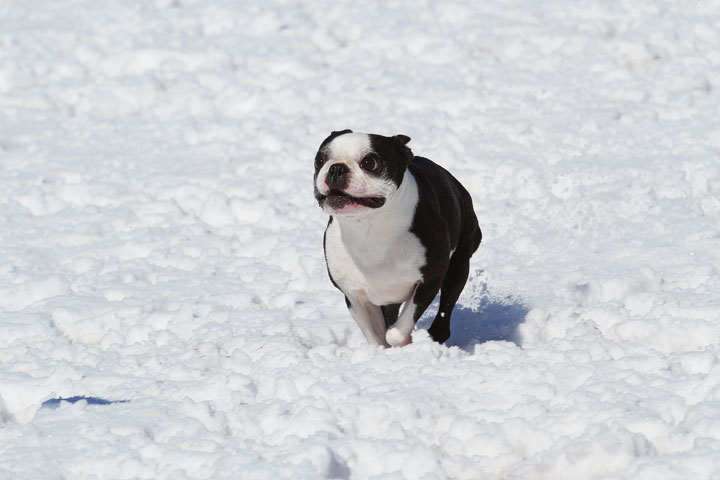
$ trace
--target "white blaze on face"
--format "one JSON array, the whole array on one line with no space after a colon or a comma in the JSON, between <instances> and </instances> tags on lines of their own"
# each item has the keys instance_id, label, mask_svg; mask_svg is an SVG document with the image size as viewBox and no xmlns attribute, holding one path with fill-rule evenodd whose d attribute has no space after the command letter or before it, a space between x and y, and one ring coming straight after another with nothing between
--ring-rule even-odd
<instances>
[{"instance_id":1,"label":"white blaze on face","mask_svg":"<svg viewBox=\"0 0 720 480\"><path fill-rule=\"evenodd\" d=\"M325 181L329 169L332 165L341 163L347 166L349 170L348 184L344 191L348 195L355 197L381 197L386 198L396 190L396 185L388 179L371 175L360 167L359 162L368 154L373 152L370 137L363 133L347 133L339 136L332 140L324 149L328 159L318 173L316 182L318 190L325 195L330 189Z\"/></svg>"},{"instance_id":2,"label":"white blaze on face","mask_svg":"<svg viewBox=\"0 0 720 480\"><path fill-rule=\"evenodd\" d=\"M359 133L347 133L339 136L332 140L324 149L327 156L327 161L320 170L317 177L317 184L318 190L325 195L330 189L325 180L328 172L331 166L340 163L346 165L349 170L349 181L345 192L352 196L364 196L360 194L364 190L363 179L365 174L359 166L359 161L366 155L372 151L370 139L367 134Z\"/></svg>"},{"instance_id":3,"label":"white blaze on face","mask_svg":"<svg viewBox=\"0 0 720 480\"><path fill-rule=\"evenodd\" d=\"M372 151L370 138L367 134L361 133L348 133L337 137L330 142L327 147L327 151L330 159L339 160L357 160Z\"/></svg>"}]
</instances>

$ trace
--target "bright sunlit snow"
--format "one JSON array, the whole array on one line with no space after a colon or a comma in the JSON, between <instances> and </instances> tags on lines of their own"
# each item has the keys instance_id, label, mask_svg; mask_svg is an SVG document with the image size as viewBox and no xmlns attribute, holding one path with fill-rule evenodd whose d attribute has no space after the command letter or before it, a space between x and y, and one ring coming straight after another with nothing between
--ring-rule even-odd
<instances>
[{"instance_id":1,"label":"bright sunlit snow","mask_svg":"<svg viewBox=\"0 0 720 480\"><path fill-rule=\"evenodd\" d=\"M487 1L257 2L177 0L0 0L0 479L591 479L696 479L720 477L720 0ZM484 239L471 264L471 276L453 316L453 335L446 346L433 343L426 334L430 310L405 348L382 349L368 346L327 276L321 243L327 218L312 196L313 157L319 144L332 131L346 128L387 135L408 134L414 152L446 166L471 191Z\"/></svg>"}]
</instances>

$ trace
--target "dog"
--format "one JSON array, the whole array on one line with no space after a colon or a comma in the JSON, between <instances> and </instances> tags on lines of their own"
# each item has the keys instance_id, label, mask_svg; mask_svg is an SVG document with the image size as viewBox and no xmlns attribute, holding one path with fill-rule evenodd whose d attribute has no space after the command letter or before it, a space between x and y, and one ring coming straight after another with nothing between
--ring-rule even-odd
<instances>
[{"instance_id":1,"label":"dog","mask_svg":"<svg viewBox=\"0 0 720 480\"><path fill-rule=\"evenodd\" d=\"M402 134L389 137L343 130L332 132L320 145L314 164L314 195L320 207L330 215L323 241L327 269L331 282L342 292L351 315L370 344L387 346L403 346L411 342L411 333L417 321L440 290L439 310L428 332L435 341L442 343L449 339L451 314L469 275L469 260L480 244L482 235L469 193L449 172L429 159L414 155L407 145L411 138Z\"/></svg>"}]
</instances>

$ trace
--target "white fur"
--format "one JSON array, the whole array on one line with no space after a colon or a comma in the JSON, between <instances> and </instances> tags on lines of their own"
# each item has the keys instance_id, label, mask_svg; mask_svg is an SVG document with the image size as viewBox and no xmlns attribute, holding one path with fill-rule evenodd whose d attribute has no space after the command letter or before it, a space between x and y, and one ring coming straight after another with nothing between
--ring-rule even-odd
<instances>
[{"instance_id":1,"label":"white fur","mask_svg":"<svg viewBox=\"0 0 720 480\"><path fill-rule=\"evenodd\" d=\"M371 143L369 135L364 133L355 132L341 135L335 138L326 146L328 155L337 159L347 159L351 160L363 156L372 151Z\"/></svg>"},{"instance_id":2,"label":"white fur","mask_svg":"<svg viewBox=\"0 0 720 480\"><path fill-rule=\"evenodd\" d=\"M349 309L352 316L360 328L369 344L374 345L390 346L385 341L385 324L383 314L379 306L374 305L365 298L357 298L353 297Z\"/></svg>"},{"instance_id":3,"label":"white fur","mask_svg":"<svg viewBox=\"0 0 720 480\"><path fill-rule=\"evenodd\" d=\"M413 326L414 305L411 300L416 287L422 280L420 269L425 264L425 249L417 237L409 231L418 199L418 186L412 174L408 171L396 192L388 196L385 205L376 209L368 209L364 215L353 216L335 215L326 232L325 246L328 268L334 280L351 302L351 313L370 343L383 345L409 341L409 334ZM396 324L402 339L397 339L395 334L391 334L391 338L386 338L383 318L379 305L407 302Z\"/></svg>"},{"instance_id":4,"label":"white fur","mask_svg":"<svg viewBox=\"0 0 720 480\"><path fill-rule=\"evenodd\" d=\"M416 305L413 298L419 282L413 290L411 297L405 304L397 320L387 331L385 337L388 344L392 346L403 346L409 343L411 338L410 336L415 324L414 317L416 309Z\"/></svg>"}]
</instances>

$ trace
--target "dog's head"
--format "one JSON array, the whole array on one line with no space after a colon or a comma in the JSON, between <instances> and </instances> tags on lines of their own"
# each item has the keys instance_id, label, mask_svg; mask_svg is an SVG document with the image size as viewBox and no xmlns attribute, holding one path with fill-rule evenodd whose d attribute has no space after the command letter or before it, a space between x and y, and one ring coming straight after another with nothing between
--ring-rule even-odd
<instances>
[{"instance_id":1,"label":"dog's head","mask_svg":"<svg viewBox=\"0 0 720 480\"><path fill-rule=\"evenodd\" d=\"M405 172L413 157L411 150L406 145L411 139L403 134L389 137L374 134L354 133L350 130L335 131L323 141L315 158L314 193L319 205L330 215L357 215L373 211L382 207L395 193L401 185Z\"/></svg>"}]
</instances>

